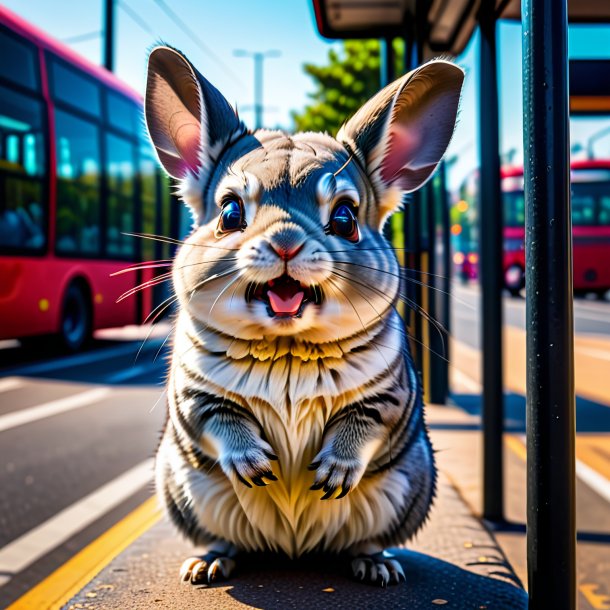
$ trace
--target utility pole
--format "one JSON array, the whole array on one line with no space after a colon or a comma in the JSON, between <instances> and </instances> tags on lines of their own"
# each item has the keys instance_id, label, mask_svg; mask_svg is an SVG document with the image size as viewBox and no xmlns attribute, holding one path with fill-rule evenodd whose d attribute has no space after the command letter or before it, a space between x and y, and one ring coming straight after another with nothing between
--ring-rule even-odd
<instances>
[{"instance_id":1,"label":"utility pole","mask_svg":"<svg viewBox=\"0 0 610 610\"><path fill-rule=\"evenodd\" d=\"M103 42L103 62L106 69L112 72L114 69L114 24L115 0L104 0L104 19Z\"/></svg>"},{"instance_id":2,"label":"utility pole","mask_svg":"<svg viewBox=\"0 0 610 610\"><path fill-rule=\"evenodd\" d=\"M233 52L234 56L239 57L251 57L254 62L254 103L253 107L254 111L254 129L260 129L263 125L263 114L264 110L263 101L263 63L266 58L279 57L282 53L277 50L270 50L263 52L251 52L239 49Z\"/></svg>"}]
</instances>

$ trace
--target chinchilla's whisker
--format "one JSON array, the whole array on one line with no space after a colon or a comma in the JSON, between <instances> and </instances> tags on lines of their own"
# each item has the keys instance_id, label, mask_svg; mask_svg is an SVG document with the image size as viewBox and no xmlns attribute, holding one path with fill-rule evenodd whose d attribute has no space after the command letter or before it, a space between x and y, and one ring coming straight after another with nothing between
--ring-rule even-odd
<instances>
[{"instance_id":1,"label":"chinchilla's whisker","mask_svg":"<svg viewBox=\"0 0 610 610\"><path fill-rule=\"evenodd\" d=\"M225 285L216 298L212 304L209 311L207 315L207 326L209 326L210 316L214 307L222 296L228 289L231 286L242 278L242 276L238 276L232 279Z\"/></svg>"},{"instance_id":2,"label":"chinchilla's whisker","mask_svg":"<svg viewBox=\"0 0 610 610\"><path fill-rule=\"evenodd\" d=\"M320 259L331 263L350 265L371 270L377 273L380 273L388 275L425 287L429 288L443 294L450 296L452 299L469 308L474 309L472 305L460 299L451 293L435 286L434 284L429 283L418 280L402 273L395 273L391 271L376 268L376 267L350 261L327 259ZM404 272L409 273L418 270L413 270L409 268L402 268ZM438 278L443 276L434 276Z\"/></svg>"},{"instance_id":3,"label":"chinchilla's whisker","mask_svg":"<svg viewBox=\"0 0 610 610\"><path fill-rule=\"evenodd\" d=\"M165 282L171 279L171 272L170 272L156 277L126 291L116 299L116 303L118 303L138 292Z\"/></svg>"},{"instance_id":4,"label":"chinchilla's whisker","mask_svg":"<svg viewBox=\"0 0 610 610\"><path fill-rule=\"evenodd\" d=\"M148 331L138 350L134 359L134 364L136 363L141 353L153 330L156 321L171 305L177 301L179 297L176 295L172 295L166 299L152 311L148 315L144 321L145 324L150 320L151 323Z\"/></svg>"},{"instance_id":5,"label":"chinchilla's whisker","mask_svg":"<svg viewBox=\"0 0 610 610\"><path fill-rule=\"evenodd\" d=\"M128 272L137 271L145 269L149 269L165 267L171 266L174 262L170 259L159 259L161 260L147 261L143 262L134 264L128 267L115 272L110 274L110 278L111 277L117 276Z\"/></svg>"},{"instance_id":6,"label":"chinchilla's whisker","mask_svg":"<svg viewBox=\"0 0 610 610\"><path fill-rule=\"evenodd\" d=\"M442 324L436 320L420 306L405 295L398 293L397 298L401 299L428 321L429 321L438 332L442 342L443 352L446 352L445 342L443 334L448 334L448 330L444 328ZM394 305L383 292L376 288L357 279L353 274L348 271L343 270L348 276L344 276L335 270L332 270L335 274L350 282L358 284L371 291L376 293L385 300L393 307Z\"/></svg>"},{"instance_id":7,"label":"chinchilla's whisker","mask_svg":"<svg viewBox=\"0 0 610 610\"><path fill-rule=\"evenodd\" d=\"M123 235L156 241L177 245L182 245L205 248L216 249L228 251L238 251L240 248L229 248L208 244L195 243L157 235L145 233L140 233L122 232Z\"/></svg>"},{"instance_id":8,"label":"chinchilla's whisker","mask_svg":"<svg viewBox=\"0 0 610 610\"><path fill-rule=\"evenodd\" d=\"M369 332L362 319L357 309L351 300L343 290L339 287L337 283L328 278L335 288L341 292L353 309L360 322L365 333L370 337ZM375 347L382 358L386 364L389 369L389 365L390 366L385 357L378 347L375 344Z\"/></svg>"}]
</instances>

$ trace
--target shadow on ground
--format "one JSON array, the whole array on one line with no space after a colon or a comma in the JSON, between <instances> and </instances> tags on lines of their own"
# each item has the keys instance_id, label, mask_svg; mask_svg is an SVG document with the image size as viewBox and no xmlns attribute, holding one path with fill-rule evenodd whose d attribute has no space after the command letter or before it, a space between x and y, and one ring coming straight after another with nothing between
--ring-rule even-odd
<instances>
[{"instance_id":1,"label":"shadow on ground","mask_svg":"<svg viewBox=\"0 0 610 610\"><path fill-rule=\"evenodd\" d=\"M155 607L189 609L241 608L250 607L265 609L311 608L344 609L384 608L418 610L445 606L454 610L501 610L526 609L527 596L523 589L506 581L476 574L452 564L422 553L400 549L393 552L402 565L407 576L407 582L384 589L355 582L348 579L343 561L298 562L270 560L266 558L250 557L231 581L212 586L178 585L177 569L170 574L159 575L161 580L175 579L176 585L159 587L158 579L138 584L138 569L127 570L131 577L121 574L118 578L121 584L108 581L100 582L96 591L96 603L105 608L119 608L128 598L132 609ZM123 588L122 595L118 595L115 586Z\"/></svg>"},{"instance_id":2,"label":"shadow on ground","mask_svg":"<svg viewBox=\"0 0 610 610\"><path fill-rule=\"evenodd\" d=\"M602 404L577 396L576 401L576 422L577 432L594 432L599 433L610 432L610 408ZM526 400L523 395L512 393L505 393L504 414L505 431L513 433L525 433L526 427ZM460 408L472 415L481 415L482 397L478 394L451 394L452 401ZM439 429L480 430L480 424L460 424L433 425L432 428Z\"/></svg>"}]
</instances>

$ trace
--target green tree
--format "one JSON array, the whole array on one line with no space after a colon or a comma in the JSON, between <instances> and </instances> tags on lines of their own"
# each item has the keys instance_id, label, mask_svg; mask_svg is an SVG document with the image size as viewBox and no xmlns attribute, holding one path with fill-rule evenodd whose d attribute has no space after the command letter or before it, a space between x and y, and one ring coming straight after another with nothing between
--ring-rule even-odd
<instances>
[{"instance_id":1,"label":"green tree","mask_svg":"<svg viewBox=\"0 0 610 610\"><path fill-rule=\"evenodd\" d=\"M339 52L332 48L328 54L328 65L320 66L305 64L302 69L314 80L316 88L310 95L312 103L306 106L302 112L292 112L295 131L320 131L335 135L342 124L357 111L359 107L380 89L380 45L378 40L350 40L344 42ZM393 42L396 61L395 69L397 75L402 74L402 64L403 42L398 39Z\"/></svg>"},{"instance_id":2,"label":"green tree","mask_svg":"<svg viewBox=\"0 0 610 610\"><path fill-rule=\"evenodd\" d=\"M322 131L334 135L347 118L354 114L356 110L380 88L380 46L377 40L365 40L361 41L344 41L342 50L331 49L328 54L328 65L320 66L305 63L304 70L314 81L316 88L314 92L309 95L313 101L301 112L292 112L296 131Z\"/></svg>"}]
</instances>

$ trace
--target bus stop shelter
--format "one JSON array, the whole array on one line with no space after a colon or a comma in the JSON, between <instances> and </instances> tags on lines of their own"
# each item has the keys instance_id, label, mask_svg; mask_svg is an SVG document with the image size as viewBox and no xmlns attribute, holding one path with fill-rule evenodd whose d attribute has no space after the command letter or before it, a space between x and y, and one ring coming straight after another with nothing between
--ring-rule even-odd
<instances>
[{"instance_id":1,"label":"bus stop shelter","mask_svg":"<svg viewBox=\"0 0 610 610\"><path fill-rule=\"evenodd\" d=\"M527 529L529 608L576 608L575 460L575 399L574 395L571 224L569 158L569 108L567 23L597 23L610 21L610 4L602 0L453 0L407 0L392 2L333 0L313 0L318 30L326 38L380 38L385 41L386 65L392 65L391 39L404 38L409 67L441 54L456 56L463 51L477 24L480 30L480 113L479 120L481 193L480 230L483 366L483 516L492 523L503 522L502 448L503 418L502 345L502 226L500 182L498 93L495 25L498 18L523 21L524 172L526 205L527 365L527 392L528 510ZM593 84L580 77L573 105L595 111L604 100L587 98ZM411 263L424 261L436 244L428 242L424 257L421 243L409 233L405 237L406 247L414 252ZM409 225L420 228L417 211L410 211ZM434 384L434 375L422 375Z\"/></svg>"}]
</instances>

